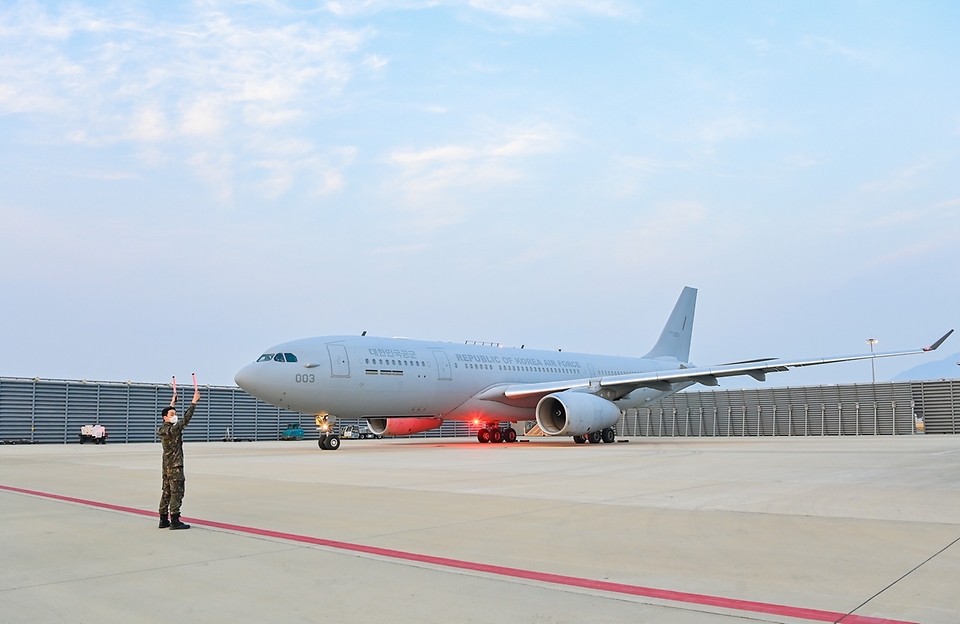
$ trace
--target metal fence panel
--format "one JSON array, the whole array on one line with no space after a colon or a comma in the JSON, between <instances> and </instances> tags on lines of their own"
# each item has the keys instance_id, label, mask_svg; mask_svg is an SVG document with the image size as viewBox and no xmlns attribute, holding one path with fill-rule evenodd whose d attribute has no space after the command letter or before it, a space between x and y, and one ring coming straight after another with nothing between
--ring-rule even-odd
<instances>
[{"instance_id":1,"label":"metal fence panel","mask_svg":"<svg viewBox=\"0 0 960 624\"><path fill-rule=\"evenodd\" d=\"M721 390L677 393L649 407L627 410L616 425L619 436L699 436L908 435L914 433L914 415L923 415L928 433L960 433L960 419L957 414L960 399L960 380ZM106 425L110 442L155 442L160 410L171 402L172 388L167 384L152 384L12 378L0 378L0 441L28 440L47 443L77 443L81 425L100 424ZM291 412L266 404L232 386L203 386L204 398L184 436L186 441L213 441L230 437L249 440L277 440L288 424L298 424L310 440L318 437L313 415ZM445 421L440 428L416 434L410 437L473 436L476 432L469 422ZM185 409L190 393L181 392L180 413ZM339 419L338 425L363 424L360 420Z\"/></svg>"}]
</instances>

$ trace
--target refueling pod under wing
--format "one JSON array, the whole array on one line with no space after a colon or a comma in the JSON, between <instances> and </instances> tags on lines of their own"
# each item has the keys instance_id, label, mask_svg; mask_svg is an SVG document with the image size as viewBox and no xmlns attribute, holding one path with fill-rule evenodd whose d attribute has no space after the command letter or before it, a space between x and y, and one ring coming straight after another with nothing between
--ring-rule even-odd
<instances>
[{"instance_id":1,"label":"refueling pod under wing","mask_svg":"<svg viewBox=\"0 0 960 624\"><path fill-rule=\"evenodd\" d=\"M397 436L408 435L425 431L436 428L442 425L444 419L433 417L395 417L393 418L367 418L366 420L371 431L377 435L386 436Z\"/></svg>"}]
</instances>

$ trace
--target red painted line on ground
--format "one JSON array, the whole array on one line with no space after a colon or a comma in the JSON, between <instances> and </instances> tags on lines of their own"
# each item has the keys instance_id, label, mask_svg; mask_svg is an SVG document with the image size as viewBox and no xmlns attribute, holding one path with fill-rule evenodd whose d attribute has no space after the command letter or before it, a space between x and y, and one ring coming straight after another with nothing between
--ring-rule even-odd
<instances>
[{"instance_id":1,"label":"red painted line on ground","mask_svg":"<svg viewBox=\"0 0 960 624\"><path fill-rule=\"evenodd\" d=\"M499 576L628 595L756 613L762 613L820 622L832 622L836 624L916 624L911 622L753 601L736 599L589 579L428 555L308 536L195 518L183 518L193 524L235 532L359 553L392 559L408 561ZM129 507L4 485L0 485L0 490L143 516L157 516L154 512Z\"/></svg>"}]
</instances>

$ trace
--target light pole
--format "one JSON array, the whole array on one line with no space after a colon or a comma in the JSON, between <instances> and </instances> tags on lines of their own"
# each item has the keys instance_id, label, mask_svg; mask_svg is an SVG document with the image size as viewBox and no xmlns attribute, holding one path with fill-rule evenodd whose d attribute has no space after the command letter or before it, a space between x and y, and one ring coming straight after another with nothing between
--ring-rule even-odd
<instances>
[{"instance_id":1,"label":"light pole","mask_svg":"<svg viewBox=\"0 0 960 624\"><path fill-rule=\"evenodd\" d=\"M878 340L874 338L869 338L866 342L870 345L871 355L873 355L874 351L874 345L878 343ZM872 383L874 384L876 383L875 378L875 359L871 356L871 361Z\"/></svg>"}]
</instances>

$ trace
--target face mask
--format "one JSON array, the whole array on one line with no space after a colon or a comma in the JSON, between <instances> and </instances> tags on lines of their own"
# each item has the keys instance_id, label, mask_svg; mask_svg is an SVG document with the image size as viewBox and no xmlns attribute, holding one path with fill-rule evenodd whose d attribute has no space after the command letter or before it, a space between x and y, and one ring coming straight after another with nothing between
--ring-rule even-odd
<instances>
[{"instance_id":1,"label":"face mask","mask_svg":"<svg viewBox=\"0 0 960 624\"><path fill-rule=\"evenodd\" d=\"M176 415L174 415L169 418L169 422L172 424L177 424L178 420L178 416Z\"/></svg>"}]
</instances>

